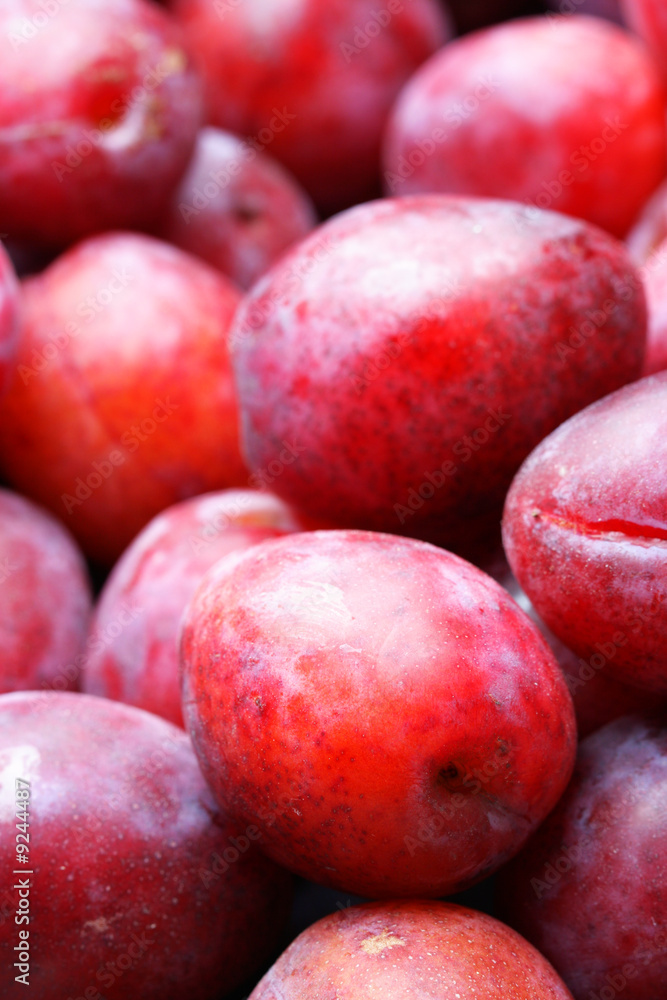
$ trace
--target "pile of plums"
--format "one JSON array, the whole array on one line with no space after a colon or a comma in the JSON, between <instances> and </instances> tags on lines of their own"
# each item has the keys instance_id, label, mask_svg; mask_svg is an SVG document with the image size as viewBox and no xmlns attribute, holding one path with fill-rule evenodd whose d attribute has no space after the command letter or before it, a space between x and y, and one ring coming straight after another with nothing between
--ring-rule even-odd
<instances>
[{"instance_id":1,"label":"pile of plums","mask_svg":"<svg viewBox=\"0 0 667 1000\"><path fill-rule=\"evenodd\" d=\"M1 0L0 30L0 1000L578 1000L664 1000L667 996L667 4L650 0Z\"/></svg>"}]
</instances>

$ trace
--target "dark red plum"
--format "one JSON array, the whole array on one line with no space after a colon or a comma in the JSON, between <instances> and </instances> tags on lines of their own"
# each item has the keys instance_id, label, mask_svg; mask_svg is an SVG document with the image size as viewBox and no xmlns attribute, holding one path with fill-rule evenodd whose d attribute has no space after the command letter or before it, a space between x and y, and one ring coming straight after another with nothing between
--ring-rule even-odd
<instances>
[{"instance_id":1,"label":"dark red plum","mask_svg":"<svg viewBox=\"0 0 667 1000\"><path fill-rule=\"evenodd\" d=\"M183 712L204 772L219 801L241 824L256 823L263 832L262 847L270 857L308 879L363 896L439 897L475 883L512 856L559 799L569 778L576 745L575 714L562 674L538 630L498 584L471 564L427 543L367 532L320 531L289 535L228 556L208 571L186 613L182 634Z\"/></svg>"},{"instance_id":2,"label":"dark red plum","mask_svg":"<svg viewBox=\"0 0 667 1000\"><path fill-rule=\"evenodd\" d=\"M488 523L497 527L510 479L533 447L571 414L640 375L644 352L646 314L643 288L625 248L613 238L583 222L505 202L432 195L373 202L345 212L314 231L261 279L242 303L231 334L246 458L256 475L272 466L284 469L271 488L289 502L315 515L349 526L413 535L468 553ZM288 446L299 456L283 468L281 458Z\"/></svg>"},{"instance_id":3,"label":"dark red plum","mask_svg":"<svg viewBox=\"0 0 667 1000\"><path fill-rule=\"evenodd\" d=\"M503 536L508 560L520 584L549 628L581 657L625 683L667 695L667 373L660 373L624 388L577 414L542 442L522 466L508 494L503 522Z\"/></svg>"},{"instance_id":4,"label":"dark red plum","mask_svg":"<svg viewBox=\"0 0 667 1000\"><path fill-rule=\"evenodd\" d=\"M667 973L667 827L665 823L667 776L667 730L664 725L635 716L614 722L582 741L573 778L561 802L515 860L500 873L497 893L502 915L546 956L569 986L576 1000L655 1000L663 996Z\"/></svg>"},{"instance_id":5,"label":"dark red plum","mask_svg":"<svg viewBox=\"0 0 667 1000\"><path fill-rule=\"evenodd\" d=\"M0 696L0 864L7 875L0 896L0 960L6 985L16 961L15 975L29 974L9 992L3 985L3 997L31 996L38 1000L66 997L104 1000L219 1000L272 959L290 906L290 877L257 851L258 830L235 826L216 806L203 779L189 741L183 731L144 711L79 693L33 692ZM21 964L21 947L29 960Z\"/></svg>"}]
</instances>

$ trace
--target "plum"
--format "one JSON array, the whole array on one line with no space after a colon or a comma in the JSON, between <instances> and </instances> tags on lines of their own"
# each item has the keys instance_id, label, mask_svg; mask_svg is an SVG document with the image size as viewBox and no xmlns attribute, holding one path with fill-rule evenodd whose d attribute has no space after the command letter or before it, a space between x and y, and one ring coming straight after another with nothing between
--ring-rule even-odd
<instances>
[{"instance_id":1,"label":"plum","mask_svg":"<svg viewBox=\"0 0 667 1000\"><path fill-rule=\"evenodd\" d=\"M645 303L642 285L625 248L611 237L581 221L511 203L433 195L379 201L359 206L325 223L287 254L259 281L240 306L230 337L238 388L245 456L257 476L277 462L287 445L299 454L270 487L290 503L346 526L414 535L469 555L488 523L497 528L506 491L517 468L533 447L568 416L640 375L645 343Z\"/></svg>"},{"instance_id":2,"label":"plum","mask_svg":"<svg viewBox=\"0 0 667 1000\"><path fill-rule=\"evenodd\" d=\"M272 959L290 903L290 877L257 851L258 830L238 827L217 809L200 773L191 745L183 731L142 710L86 695L30 692L0 696L0 864L5 874L17 870L3 895L0 922L0 959L4 971L12 969L22 946L29 956L27 983L37 1000L68 997L89 1000L217 1000ZM22 808L27 807L27 826L21 825ZM17 985L10 996L21 995Z\"/></svg>"},{"instance_id":3,"label":"plum","mask_svg":"<svg viewBox=\"0 0 667 1000\"><path fill-rule=\"evenodd\" d=\"M646 353L643 374L648 375L667 369L667 238L655 249L643 266L644 280L648 311L648 329Z\"/></svg>"},{"instance_id":4,"label":"plum","mask_svg":"<svg viewBox=\"0 0 667 1000\"><path fill-rule=\"evenodd\" d=\"M70 535L58 521L23 497L3 489L0 493L0 647L2 651L0 662L0 693L56 685L66 688L74 685L75 678L70 679L62 673L63 667L81 651L86 633L92 602L86 567L82 556Z\"/></svg>"},{"instance_id":5,"label":"plum","mask_svg":"<svg viewBox=\"0 0 667 1000\"><path fill-rule=\"evenodd\" d=\"M263 832L262 850L286 867L311 880L364 896L441 896L477 882L511 856L556 803L569 779L577 739L571 700L563 676L538 630L498 584L471 564L428 543L366 532L332 530L293 534L226 557L207 573L186 612L181 642L184 717L203 770L220 804L242 823L256 823Z\"/></svg>"},{"instance_id":6,"label":"plum","mask_svg":"<svg viewBox=\"0 0 667 1000\"><path fill-rule=\"evenodd\" d=\"M570 993L546 960L520 936L494 918L458 905L439 902L410 901L368 904L350 908L318 921L302 933L287 949L256 987L248 1000L311 1000L316 997L335 997L339 1000L366 1000L371 997L399 1000L413 997L422 1000L479 1000L508 1000L512 997L534 1000L572 1000Z\"/></svg>"},{"instance_id":7,"label":"plum","mask_svg":"<svg viewBox=\"0 0 667 1000\"><path fill-rule=\"evenodd\" d=\"M655 1000L663 996L667 973L667 827L665 823L667 776L667 727L647 718L633 717L615 721L587 738L580 745L574 776L561 802L515 860L500 873L497 894L503 915L553 963L578 1000L611 1000L619 994L625 1000Z\"/></svg>"},{"instance_id":8,"label":"plum","mask_svg":"<svg viewBox=\"0 0 667 1000\"><path fill-rule=\"evenodd\" d=\"M0 245L0 392L4 390L10 379L9 368L14 360L17 346L18 330L19 291L18 284L11 261L1 243Z\"/></svg>"},{"instance_id":9,"label":"plum","mask_svg":"<svg viewBox=\"0 0 667 1000\"><path fill-rule=\"evenodd\" d=\"M236 136L216 128L205 128L199 136L194 157L163 218L159 233L164 239L203 259L226 274L241 288L249 288L290 245L298 241L314 227L316 220L314 209L306 193L277 161Z\"/></svg>"},{"instance_id":10,"label":"plum","mask_svg":"<svg viewBox=\"0 0 667 1000\"><path fill-rule=\"evenodd\" d=\"M208 123L250 137L253 147L269 151L293 173L325 213L337 210L373 196L380 185L380 138L392 103L410 74L449 37L449 28L439 0L389 0L381 6L370 0L172 0L172 9L183 26L191 48L199 60L207 86Z\"/></svg>"},{"instance_id":11,"label":"plum","mask_svg":"<svg viewBox=\"0 0 667 1000\"><path fill-rule=\"evenodd\" d=\"M202 89L172 18L153 4L138 0L4 0L0 8L0 220L11 237L62 247L86 235L106 229L139 227L156 223L191 156L203 110Z\"/></svg>"},{"instance_id":12,"label":"plum","mask_svg":"<svg viewBox=\"0 0 667 1000\"><path fill-rule=\"evenodd\" d=\"M228 330L241 294L224 276L179 249L140 234L109 233L86 240L61 256L42 274L25 281L25 319L20 338L18 362L9 390L0 403L4 432L0 441L0 466L14 487L50 509L68 525L87 555L101 563L112 563L136 534L161 509L195 494L245 483L248 477L239 451L237 403L227 345Z\"/></svg>"},{"instance_id":13,"label":"plum","mask_svg":"<svg viewBox=\"0 0 667 1000\"><path fill-rule=\"evenodd\" d=\"M634 259L640 264L644 264L667 238L667 182L664 182L654 193L645 205L639 217L626 239L628 247Z\"/></svg>"},{"instance_id":14,"label":"plum","mask_svg":"<svg viewBox=\"0 0 667 1000\"><path fill-rule=\"evenodd\" d=\"M619 236L626 235L644 204L667 173L666 93L656 66L642 45L629 33L601 18L530 18L503 24L455 41L433 56L404 88L389 118L384 147L385 190L396 195L430 192L454 193L512 199L586 219Z\"/></svg>"},{"instance_id":15,"label":"plum","mask_svg":"<svg viewBox=\"0 0 667 1000\"><path fill-rule=\"evenodd\" d=\"M224 555L305 526L280 499L253 490L231 490L192 498L162 512L140 532L120 558L104 586L91 624L81 688L88 693L113 698L153 712L182 727L181 697L178 658L179 621L205 572Z\"/></svg>"},{"instance_id":16,"label":"plum","mask_svg":"<svg viewBox=\"0 0 667 1000\"><path fill-rule=\"evenodd\" d=\"M627 386L577 414L546 438L524 463L508 493L503 521L503 535L508 561L521 585L548 627L594 669L602 667L621 682L667 694L667 371Z\"/></svg>"}]
</instances>

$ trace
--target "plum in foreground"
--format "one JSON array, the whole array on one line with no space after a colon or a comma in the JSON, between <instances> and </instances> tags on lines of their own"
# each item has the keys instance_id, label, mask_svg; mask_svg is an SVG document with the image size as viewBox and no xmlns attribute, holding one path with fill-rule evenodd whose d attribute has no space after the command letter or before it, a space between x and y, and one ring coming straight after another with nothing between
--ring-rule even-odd
<instances>
[{"instance_id":1,"label":"plum in foreground","mask_svg":"<svg viewBox=\"0 0 667 1000\"><path fill-rule=\"evenodd\" d=\"M3 872L25 869L24 889L10 888L3 894L0 927L0 961L4 970L12 969L20 929L28 932L30 994L41 1000L57 997L121 1000L214 1000L260 971L276 947L290 905L290 878L255 850L258 830L234 826L216 807L202 777L186 734L163 720L134 708L85 695L49 692L0 696L0 862ZM20 842L30 864L19 865L15 801L24 804L28 787L28 840ZM14 922L14 911L29 913L19 928Z\"/></svg>"},{"instance_id":2,"label":"plum in foreground","mask_svg":"<svg viewBox=\"0 0 667 1000\"><path fill-rule=\"evenodd\" d=\"M558 800L568 781L577 744L573 707L563 676L537 629L498 584L470 564L429 544L387 535L350 531L319 531L291 535L227 557L207 573L186 613L181 644L184 717L205 775L222 806L241 823L254 823L263 831L262 849L284 866L311 880L364 896L441 896L473 884L511 857Z\"/></svg>"},{"instance_id":3,"label":"plum in foreground","mask_svg":"<svg viewBox=\"0 0 667 1000\"><path fill-rule=\"evenodd\" d=\"M291 504L344 526L411 535L469 554L489 525L497 529L506 492L519 465L542 439L576 411L640 375L645 345L646 309L641 280L621 243L584 222L506 202L431 195L373 202L345 212L314 231L259 281L242 303L230 334L238 389L245 454L256 475L278 462L287 443L298 451L298 458L283 469L272 489Z\"/></svg>"},{"instance_id":4,"label":"plum in foreground","mask_svg":"<svg viewBox=\"0 0 667 1000\"><path fill-rule=\"evenodd\" d=\"M228 350L228 331L241 295L228 279L199 260L167 244L137 233L106 233L77 244L24 286L24 316L16 366L8 392L0 402L0 416L4 429L0 442L0 466L13 486L52 511L69 527L87 555L105 565L113 562L143 526L161 510L192 495L245 483L248 477L239 451L237 404Z\"/></svg>"},{"instance_id":5,"label":"plum in foreground","mask_svg":"<svg viewBox=\"0 0 667 1000\"><path fill-rule=\"evenodd\" d=\"M629 385L577 414L544 440L522 466L508 494L503 521L503 537L509 564L540 616L555 635L594 667L602 667L621 682L667 694L667 371Z\"/></svg>"},{"instance_id":6,"label":"plum in foreground","mask_svg":"<svg viewBox=\"0 0 667 1000\"><path fill-rule=\"evenodd\" d=\"M163 511L139 533L115 565L101 593L91 625L81 687L86 693L113 698L152 712L176 724L183 726L178 656L180 619L206 571L226 554L305 527L292 510L276 497L251 490L230 490L192 498Z\"/></svg>"},{"instance_id":7,"label":"plum in foreground","mask_svg":"<svg viewBox=\"0 0 667 1000\"><path fill-rule=\"evenodd\" d=\"M487 915L460 906L438 902L410 901L368 904L348 909L318 921L301 934L287 949L256 987L248 1000L305 1000L335 996L339 1000L365 1000L372 996L388 1000L455 1000L510 1000L572 1000L570 993L546 960L513 930Z\"/></svg>"},{"instance_id":8,"label":"plum in foreground","mask_svg":"<svg viewBox=\"0 0 667 1000\"><path fill-rule=\"evenodd\" d=\"M613 722L582 742L573 779L561 802L515 860L500 874L497 896L509 921L547 956L569 986L577 1000L620 995L626 1000L655 1000L663 995L667 974L667 728L646 718L632 717Z\"/></svg>"},{"instance_id":9,"label":"plum in foreground","mask_svg":"<svg viewBox=\"0 0 667 1000\"><path fill-rule=\"evenodd\" d=\"M51 686L63 689L76 686L77 674L70 676L68 669L82 649L92 605L89 581L83 557L69 534L57 520L26 499L7 490L0 490L0 679L0 693Z\"/></svg>"}]
</instances>

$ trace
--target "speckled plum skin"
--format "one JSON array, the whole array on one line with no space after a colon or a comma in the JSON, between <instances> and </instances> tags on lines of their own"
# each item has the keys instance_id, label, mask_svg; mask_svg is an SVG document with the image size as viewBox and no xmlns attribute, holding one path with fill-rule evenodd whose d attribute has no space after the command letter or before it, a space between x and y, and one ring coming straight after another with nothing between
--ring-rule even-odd
<instances>
[{"instance_id":1,"label":"speckled plum skin","mask_svg":"<svg viewBox=\"0 0 667 1000\"><path fill-rule=\"evenodd\" d=\"M618 995L627 1000L655 1000L663 996L667 973L667 827L665 823L665 789L667 781L667 728L638 716L615 721L581 743L573 779L561 802L517 858L500 873L497 894L503 915L551 961L578 1000Z\"/></svg>"},{"instance_id":2,"label":"speckled plum skin","mask_svg":"<svg viewBox=\"0 0 667 1000\"><path fill-rule=\"evenodd\" d=\"M511 1000L572 1000L571 995L552 967L531 945L508 927L489 916L461 906L439 902L409 901L364 904L326 917L311 926L292 943L256 987L248 1000L303 1000L333 996L338 1000L365 1000L369 997L403 1000L414 997L423 1000Z\"/></svg>"},{"instance_id":3,"label":"speckled plum skin","mask_svg":"<svg viewBox=\"0 0 667 1000\"><path fill-rule=\"evenodd\" d=\"M0 693L59 684L63 689L73 686L73 681L62 674L62 670L80 651L86 634L92 603L86 567L82 556L70 535L59 522L23 497L3 489L0 493L0 676Z\"/></svg>"},{"instance_id":4,"label":"speckled plum skin","mask_svg":"<svg viewBox=\"0 0 667 1000\"><path fill-rule=\"evenodd\" d=\"M503 539L509 563L540 616L560 639L595 668L599 665L623 682L667 695L667 373L660 373L630 385L579 413L547 438L532 454L517 475L508 494L503 521Z\"/></svg>"},{"instance_id":5,"label":"speckled plum skin","mask_svg":"<svg viewBox=\"0 0 667 1000\"><path fill-rule=\"evenodd\" d=\"M0 243L0 392L4 390L9 380L9 368L15 357L18 333L19 290L18 284L11 260Z\"/></svg>"},{"instance_id":6,"label":"speckled plum skin","mask_svg":"<svg viewBox=\"0 0 667 1000\"><path fill-rule=\"evenodd\" d=\"M179 632L182 615L206 571L225 555L283 534L304 529L296 514L276 497L251 490L229 490L193 498L167 509L146 526L123 553L104 586L97 605L89 633L89 649L83 670L82 689L91 694L116 699L162 716L177 725L183 725L179 671Z\"/></svg>"},{"instance_id":7,"label":"speckled plum skin","mask_svg":"<svg viewBox=\"0 0 667 1000\"><path fill-rule=\"evenodd\" d=\"M584 222L510 203L432 195L373 202L350 210L317 229L258 282L239 309L231 335L246 458L257 473L279 460L287 441L299 456L284 468L271 488L288 501L345 526L413 535L467 553L485 519L497 526L510 479L533 447L568 416L640 375L645 339L644 289L623 245Z\"/></svg>"},{"instance_id":8,"label":"speckled plum skin","mask_svg":"<svg viewBox=\"0 0 667 1000\"><path fill-rule=\"evenodd\" d=\"M241 294L226 278L202 262L169 245L139 234L110 233L84 241L63 255L41 275L24 283L25 317L11 386L0 403L0 421L4 429L0 445L0 466L14 487L52 510L71 530L87 554L100 563L111 564L137 533L159 511L192 495L247 483L247 474L239 452L237 405L227 343L229 327Z\"/></svg>"},{"instance_id":9,"label":"speckled plum skin","mask_svg":"<svg viewBox=\"0 0 667 1000\"><path fill-rule=\"evenodd\" d=\"M312 880L367 897L442 896L478 881L511 856L558 800L570 776L576 739L573 709L562 674L537 630L501 587L474 566L425 542L366 532L328 531L296 534L262 544L218 563L204 578L185 616L181 645L184 717L205 775L221 804L242 822L255 822L263 832L262 848L279 863Z\"/></svg>"},{"instance_id":10,"label":"speckled plum skin","mask_svg":"<svg viewBox=\"0 0 667 1000\"><path fill-rule=\"evenodd\" d=\"M665 91L657 68L643 46L631 34L601 18L584 17L528 18L496 26L456 41L429 59L403 90L389 118L384 147L385 190L393 196L431 191L512 199L585 219L619 236L625 236L645 202L666 175L667 139L664 110Z\"/></svg>"},{"instance_id":11,"label":"speckled plum skin","mask_svg":"<svg viewBox=\"0 0 667 1000\"><path fill-rule=\"evenodd\" d=\"M206 84L209 123L251 138L289 168L322 209L329 213L374 196L380 185L380 148L382 131L394 99L413 71L445 41L450 33L442 5L436 0L416 0L394 5L395 13L371 0L223 0L217 5L208 0L172 0L171 7L183 26L192 51L199 59Z\"/></svg>"},{"instance_id":12,"label":"speckled plum skin","mask_svg":"<svg viewBox=\"0 0 667 1000\"><path fill-rule=\"evenodd\" d=\"M68 997L103 1000L217 1000L272 959L290 901L290 877L260 854L248 836L217 809L201 775L189 741L183 731L154 716L131 707L85 695L49 692L2 695L0 701L0 862L5 873L23 867L16 862L15 778L30 781L29 832L30 923L15 926L19 895L5 878L0 909L0 959L4 970L11 970L20 928L29 930L30 996L38 1000ZM7 996L19 996L20 984Z\"/></svg>"},{"instance_id":13,"label":"speckled plum skin","mask_svg":"<svg viewBox=\"0 0 667 1000\"><path fill-rule=\"evenodd\" d=\"M12 238L63 246L92 233L113 228L136 228L155 223L189 160L203 112L202 88L183 45L179 28L163 10L142 0L56 0L49 12L42 0L3 0L0 11L0 220Z\"/></svg>"},{"instance_id":14,"label":"speckled plum skin","mask_svg":"<svg viewBox=\"0 0 667 1000\"><path fill-rule=\"evenodd\" d=\"M200 132L194 156L163 218L159 235L186 251L200 257L227 275L241 288L248 289L288 247L302 239L316 224L315 210L307 194L282 166L268 154L257 151L251 144L228 132L207 127Z\"/></svg>"}]
</instances>

